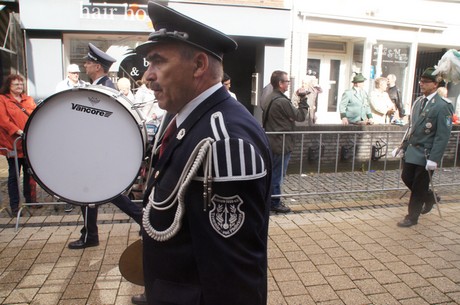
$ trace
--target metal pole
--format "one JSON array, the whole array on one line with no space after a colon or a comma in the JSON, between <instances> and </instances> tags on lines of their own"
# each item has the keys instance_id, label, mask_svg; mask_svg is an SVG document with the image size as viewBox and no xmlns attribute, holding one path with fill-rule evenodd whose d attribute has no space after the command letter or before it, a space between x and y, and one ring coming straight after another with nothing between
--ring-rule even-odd
<instances>
[{"instance_id":1,"label":"metal pole","mask_svg":"<svg viewBox=\"0 0 460 305\"><path fill-rule=\"evenodd\" d=\"M440 218L442 218L441 212L440 209L438 202L437 196L434 187L434 183L432 177L431 171L429 169L428 172L431 188L435 202L438 212Z\"/></svg>"},{"instance_id":2,"label":"metal pole","mask_svg":"<svg viewBox=\"0 0 460 305\"><path fill-rule=\"evenodd\" d=\"M432 178L432 174L430 170L427 170L430 182L431 188L435 202L440 218L442 218L441 212L440 209L438 202L436 193L434 187L434 183ZM425 156L426 161L428 161L428 154L427 149L424 150Z\"/></svg>"}]
</instances>

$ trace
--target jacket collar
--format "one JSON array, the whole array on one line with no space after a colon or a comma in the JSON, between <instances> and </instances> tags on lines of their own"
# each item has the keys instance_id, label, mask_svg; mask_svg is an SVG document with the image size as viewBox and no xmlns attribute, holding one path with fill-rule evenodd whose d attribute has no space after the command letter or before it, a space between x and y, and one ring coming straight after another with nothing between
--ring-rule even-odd
<instances>
[{"instance_id":1,"label":"jacket collar","mask_svg":"<svg viewBox=\"0 0 460 305\"><path fill-rule=\"evenodd\" d=\"M164 151L161 158L160 157L155 165L155 171L160 178L163 167L167 165L169 162L173 152L184 140L188 136L195 125L209 112L213 111L215 107L222 103L228 99L230 99L230 96L227 90L222 86L216 91L212 94L196 107L178 127L175 134L168 144L168 147ZM183 157L188 158L188 155Z\"/></svg>"}]
</instances>

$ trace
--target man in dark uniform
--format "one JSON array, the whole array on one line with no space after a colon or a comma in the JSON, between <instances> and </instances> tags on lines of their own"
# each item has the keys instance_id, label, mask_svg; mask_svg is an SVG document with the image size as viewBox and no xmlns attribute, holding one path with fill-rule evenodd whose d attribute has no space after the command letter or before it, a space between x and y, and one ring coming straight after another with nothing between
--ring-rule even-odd
<instances>
[{"instance_id":1,"label":"man in dark uniform","mask_svg":"<svg viewBox=\"0 0 460 305\"><path fill-rule=\"evenodd\" d=\"M149 37L149 41L138 47L135 52L144 55L150 64L146 74L161 108L176 115L167 128L159 150L159 157L154 166L152 187L146 191L147 202L143 220L143 261L145 288L148 304L162 305L171 304L231 305L242 304L261 305L267 303L267 246L271 169L271 161L268 140L259 124L247 110L228 93L221 83L223 72L222 55L237 48L237 43L222 33L156 2L149 2L148 11L155 30Z\"/></svg>"},{"instance_id":2,"label":"man in dark uniform","mask_svg":"<svg viewBox=\"0 0 460 305\"><path fill-rule=\"evenodd\" d=\"M441 76L433 75L435 68L427 68L423 73L419 82L422 95L414 102L411 113L409 132L403 143L404 155L404 161L402 175L402 179L406 186L411 190L411 194L408 209L408 213L403 220L396 224L401 227L408 227L417 224L420 214L428 213L432 208L435 201L434 197L434 193L429 191L430 178L433 174L441 160L450 137L452 126L453 107L449 100L442 98L437 92L437 88L442 80Z\"/></svg>"},{"instance_id":3,"label":"man in dark uniform","mask_svg":"<svg viewBox=\"0 0 460 305\"><path fill-rule=\"evenodd\" d=\"M93 45L94 44L89 43L89 49L84 66L87 74L91 79L93 85L100 85L115 89L115 87L113 83L107 75L110 67L116 60ZM68 244L69 249L82 249L99 245L99 241L97 221L98 211L97 206L90 206L86 205L81 207L84 220L84 225L81 231L81 235L79 239ZM117 206L124 212L131 217L138 223L141 224L142 210L133 203L125 195L120 195L111 202Z\"/></svg>"},{"instance_id":4,"label":"man in dark uniform","mask_svg":"<svg viewBox=\"0 0 460 305\"><path fill-rule=\"evenodd\" d=\"M89 50L87 55L85 58L86 60L84 66L86 73L90 78L93 85L100 85L108 87L114 89L116 89L115 85L108 76L108 73L111 66L116 60L112 57L99 49L90 42L88 45Z\"/></svg>"}]
</instances>

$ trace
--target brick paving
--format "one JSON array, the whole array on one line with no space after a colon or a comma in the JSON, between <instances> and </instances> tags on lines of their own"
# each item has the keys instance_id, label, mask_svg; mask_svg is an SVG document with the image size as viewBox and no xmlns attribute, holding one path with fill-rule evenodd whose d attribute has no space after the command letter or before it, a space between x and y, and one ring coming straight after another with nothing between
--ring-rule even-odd
<instances>
[{"instance_id":1,"label":"brick paving","mask_svg":"<svg viewBox=\"0 0 460 305\"><path fill-rule=\"evenodd\" d=\"M322 304L460 304L460 196L454 187L444 187L437 191L442 192L441 219L435 209L430 213L421 217L418 225L410 228L399 228L395 225L406 213L407 196L400 198L404 191L390 191L365 194L328 194L286 198L285 202L293 208L294 212L286 215L276 214L270 216L268 287L270 305L290 304L297 305ZM82 220L78 208L69 213L63 212L63 205L55 206L51 205L23 212L17 233L15 229L16 219L9 216L5 209L0 212L0 304L58 304L62 305L95 304L130 304L131 296L142 292L144 288L127 282L121 275L118 268L119 257L126 247L139 238L139 226L111 204L101 205L99 214L100 246L83 250L68 250L67 243L78 238ZM4 193L6 172L3 160L0 164L0 187ZM285 186L295 188L296 180L288 177ZM45 202L52 201L50 197L42 194ZM2 201L5 207L6 195Z\"/></svg>"}]
</instances>

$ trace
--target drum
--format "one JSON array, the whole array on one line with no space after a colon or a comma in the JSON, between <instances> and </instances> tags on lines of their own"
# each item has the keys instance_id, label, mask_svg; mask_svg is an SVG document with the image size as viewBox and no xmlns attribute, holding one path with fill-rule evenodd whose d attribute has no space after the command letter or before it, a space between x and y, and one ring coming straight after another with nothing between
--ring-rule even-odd
<instances>
[{"instance_id":1,"label":"drum","mask_svg":"<svg viewBox=\"0 0 460 305\"><path fill-rule=\"evenodd\" d=\"M146 151L147 135L144 117L125 96L110 88L101 86L88 86L90 87L71 89L57 93L44 100L31 115L25 127L24 152L33 175L42 188L60 200L80 205L107 203L130 187L137 178Z\"/></svg>"}]
</instances>

